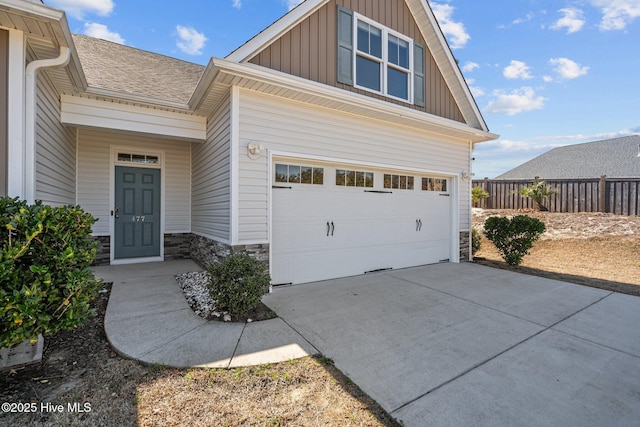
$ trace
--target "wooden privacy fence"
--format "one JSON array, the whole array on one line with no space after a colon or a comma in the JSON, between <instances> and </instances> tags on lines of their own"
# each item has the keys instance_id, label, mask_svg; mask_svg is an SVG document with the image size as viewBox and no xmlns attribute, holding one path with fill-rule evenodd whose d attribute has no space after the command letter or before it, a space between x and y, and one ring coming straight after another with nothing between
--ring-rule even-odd
<instances>
[{"instance_id":1,"label":"wooden privacy fence","mask_svg":"<svg viewBox=\"0 0 640 427\"><path fill-rule=\"evenodd\" d=\"M596 179L541 179L557 193L547 198L544 204L551 212L603 212L623 215L636 216L640 215L640 178L608 178L604 176ZM473 187L480 187L489 193L489 197L480 201L476 207L490 209L536 209L537 207L534 201L519 194L521 189L533 184L536 180L485 180L473 180Z\"/></svg>"}]
</instances>

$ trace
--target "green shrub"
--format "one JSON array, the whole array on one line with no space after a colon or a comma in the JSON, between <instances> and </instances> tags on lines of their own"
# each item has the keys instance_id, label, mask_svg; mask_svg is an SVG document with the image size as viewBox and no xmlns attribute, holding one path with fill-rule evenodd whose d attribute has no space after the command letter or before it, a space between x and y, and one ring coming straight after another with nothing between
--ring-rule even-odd
<instances>
[{"instance_id":1,"label":"green shrub","mask_svg":"<svg viewBox=\"0 0 640 427\"><path fill-rule=\"evenodd\" d=\"M27 339L34 343L39 335L48 336L62 329L67 330L74 329L91 314L90 303L97 295L99 284L89 267L95 257L97 243L90 239L91 227L95 222L95 218L77 206L50 207L39 201L32 205L18 199L0 198L0 245L0 347L12 347Z\"/></svg>"},{"instance_id":2,"label":"green shrub","mask_svg":"<svg viewBox=\"0 0 640 427\"><path fill-rule=\"evenodd\" d=\"M472 254L474 254L481 249L481 237L477 229L473 228L472 229Z\"/></svg>"},{"instance_id":3,"label":"green shrub","mask_svg":"<svg viewBox=\"0 0 640 427\"><path fill-rule=\"evenodd\" d=\"M213 263L209 269L210 280L209 285L210 296L217 302L217 309L228 311L231 316L238 316L256 307L264 294L268 291L271 279L264 264L244 252L232 252L222 261Z\"/></svg>"},{"instance_id":4,"label":"green shrub","mask_svg":"<svg viewBox=\"0 0 640 427\"><path fill-rule=\"evenodd\" d=\"M488 198L490 196L488 192L487 192L481 187L476 186L472 188L471 195L474 208L475 207L477 207L479 203L482 199Z\"/></svg>"},{"instance_id":5,"label":"green shrub","mask_svg":"<svg viewBox=\"0 0 640 427\"><path fill-rule=\"evenodd\" d=\"M489 217L485 222L484 226L485 230L484 233L487 238L492 241L506 262L510 265L518 265L522 262L522 258L526 255L545 230L545 225L540 220L524 215L519 215L512 218L511 220L505 217Z\"/></svg>"}]
</instances>

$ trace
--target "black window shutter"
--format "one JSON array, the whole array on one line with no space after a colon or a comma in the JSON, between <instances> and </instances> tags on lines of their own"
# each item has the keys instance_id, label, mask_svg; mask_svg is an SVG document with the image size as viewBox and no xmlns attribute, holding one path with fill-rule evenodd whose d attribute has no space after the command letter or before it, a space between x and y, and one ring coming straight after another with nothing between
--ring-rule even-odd
<instances>
[{"instance_id":1,"label":"black window shutter","mask_svg":"<svg viewBox=\"0 0 640 427\"><path fill-rule=\"evenodd\" d=\"M338 5L337 46L337 82L352 85L354 84L353 73L353 12L350 10Z\"/></svg>"},{"instance_id":2,"label":"black window shutter","mask_svg":"<svg viewBox=\"0 0 640 427\"><path fill-rule=\"evenodd\" d=\"M414 42L414 104L421 107L425 107L426 103L425 72L425 47L421 44L417 42Z\"/></svg>"}]
</instances>

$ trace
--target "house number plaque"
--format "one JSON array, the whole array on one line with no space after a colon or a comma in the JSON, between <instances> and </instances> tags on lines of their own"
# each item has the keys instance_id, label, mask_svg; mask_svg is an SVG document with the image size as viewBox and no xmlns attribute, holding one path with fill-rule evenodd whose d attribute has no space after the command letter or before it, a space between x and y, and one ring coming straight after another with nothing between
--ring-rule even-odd
<instances>
[{"instance_id":1,"label":"house number plaque","mask_svg":"<svg viewBox=\"0 0 640 427\"><path fill-rule=\"evenodd\" d=\"M144 222L145 220L145 216L132 216L131 222Z\"/></svg>"}]
</instances>

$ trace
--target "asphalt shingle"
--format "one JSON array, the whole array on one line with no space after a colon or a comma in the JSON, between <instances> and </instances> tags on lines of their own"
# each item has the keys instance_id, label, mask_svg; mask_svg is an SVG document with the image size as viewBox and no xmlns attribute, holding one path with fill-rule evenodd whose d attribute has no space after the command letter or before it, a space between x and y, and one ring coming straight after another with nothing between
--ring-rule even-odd
<instances>
[{"instance_id":1,"label":"asphalt shingle","mask_svg":"<svg viewBox=\"0 0 640 427\"><path fill-rule=\"evenodd\" d=\"M167 101L187 104L205 69L203 66L162 55L83 35L74 34L73 39L89 86L119 92L126 94L142 96L162 101Z\"/></svg>"},{"instance_id":2,"label":"asphalt shingle","mask_svg":"<svg viewBox=\"0 0 640 427\"><path fill-rule=\"evenodd\" d=\"M603 175L612 178L625 178L640 177L640 135L625 137L566 146L553 149L503 174L496 177L496 179L532 179L537 176L543 179L560 179L597 178Z\"/></svg>"}]
</instances>

